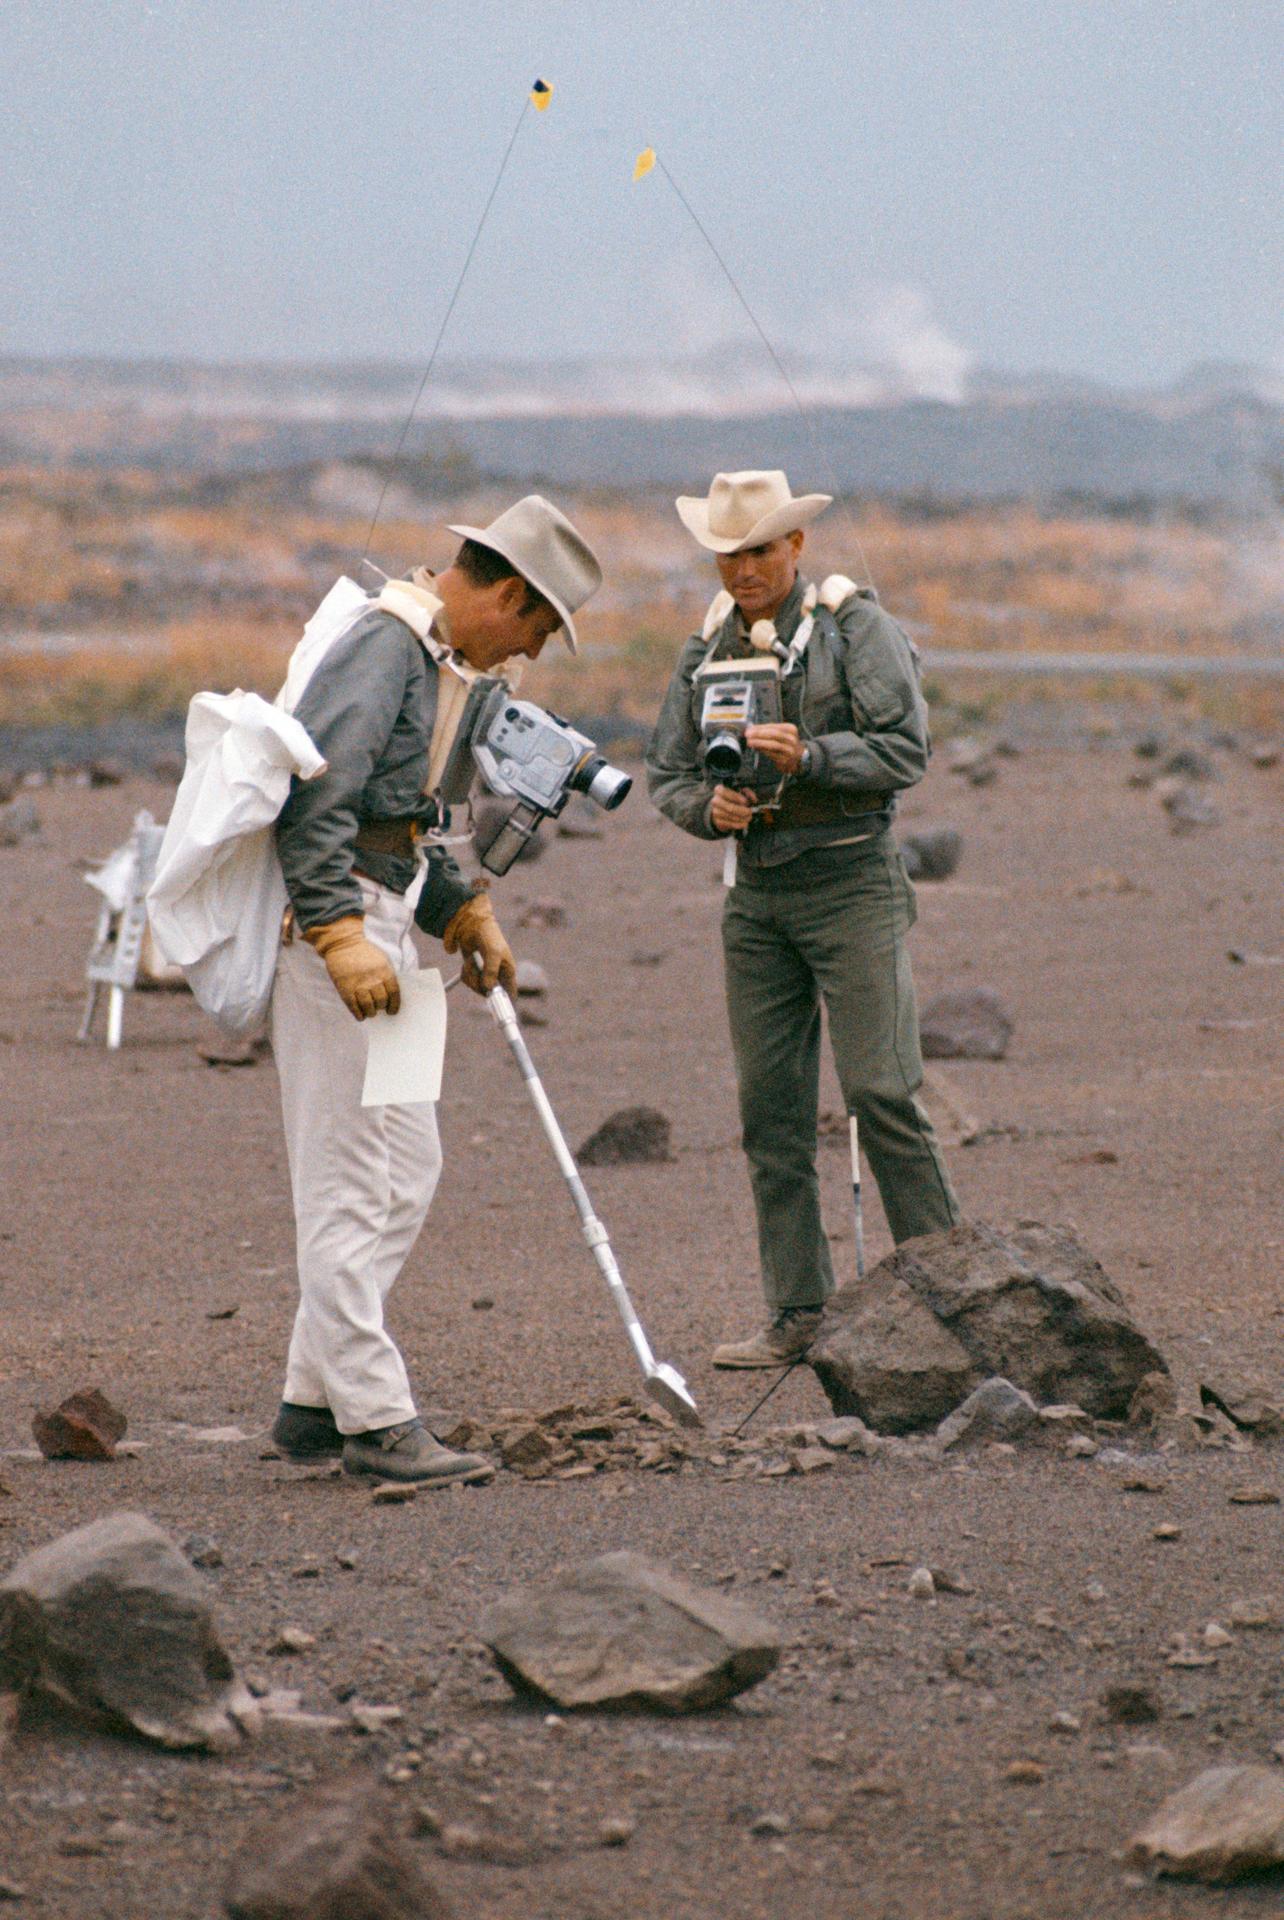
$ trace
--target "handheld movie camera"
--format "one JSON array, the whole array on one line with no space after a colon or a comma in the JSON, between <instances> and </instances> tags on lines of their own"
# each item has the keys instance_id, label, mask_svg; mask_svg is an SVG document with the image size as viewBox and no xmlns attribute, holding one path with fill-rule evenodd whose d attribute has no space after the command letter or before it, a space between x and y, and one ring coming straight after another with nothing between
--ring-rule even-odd
<instances>
[{"instance_id":1,"label":"handheld movie camera","mask_svg":"<svg viewBox=\"0 0 1284 1920\"><path fill-rule=\"evenodd\" d=\"M580 793L607 812L619 806L631 790L631 777L608 763L591 740L560 717L531 702L517 699L503 682L489 679L475 681L458 735L459 751L453 755L442 784L442 797L447 806L463 801L477 772L488 791L515 804L487 841L477 840L477 853L484 868L498 876L506 873L544 819L558 816L572 793Z\"/></svg>"},{"instance_id":2,"label":"handheld movie camera","mask_svg":"<svg viewBox=\"0 0 1284 1920\"><path fill-rule=\"evenodd\" d=\"M780 663L774 658L709 661L696 670L695 681L701 690L699 762L708 779L737 789L777 785L780 776L769 760L746 747L744 736L749 726L779 722L782 716Z\"/></svg>"}]
</instances>

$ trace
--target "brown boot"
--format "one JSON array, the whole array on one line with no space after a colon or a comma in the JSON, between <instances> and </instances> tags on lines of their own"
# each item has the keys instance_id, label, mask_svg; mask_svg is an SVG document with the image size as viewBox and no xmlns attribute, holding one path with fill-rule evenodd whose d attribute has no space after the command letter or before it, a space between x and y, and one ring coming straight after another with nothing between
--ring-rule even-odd
<instances>
[{"instance_id":1,"label":"brown boot","mask_svg":"<svg viewBox=\"0 0 1284 1920\"><path fill-rule=\"evenodd\" d=\"M761 1369L786 1367L802 1357L812 1343L820 1318L820 1308L787 1309L765 1327L747 1339L722 1344L715 1348L711 1363L716 1367L726 1369Z\"/></svg>"}]
</instances>

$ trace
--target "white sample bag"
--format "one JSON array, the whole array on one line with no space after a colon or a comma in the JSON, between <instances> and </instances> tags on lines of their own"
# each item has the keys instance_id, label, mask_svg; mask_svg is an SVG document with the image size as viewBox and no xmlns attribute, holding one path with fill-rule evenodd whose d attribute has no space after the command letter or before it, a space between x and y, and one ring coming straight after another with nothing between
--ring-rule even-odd
<instances>
[{"instance_id":1,"label":"white sample bag","mask_svg":"<svg viewBox=\"0 0 1284 1920\"><path fill-rule=\"evenodd\" d=\"M350 578L340 577L312 616L291 656L285 683L273 705L251 693L199 693L190 703L186 731L186 765L147 898L153 934L163 957L182 968L197 1002L227 1030L244 1031L261 1023L270 1002L287 893L275 846L274 823L289 794L292 775L309 780L325 770L325 760L293 711L323 655L368 609L372 601Z\"/></svg>"}]
</instances>

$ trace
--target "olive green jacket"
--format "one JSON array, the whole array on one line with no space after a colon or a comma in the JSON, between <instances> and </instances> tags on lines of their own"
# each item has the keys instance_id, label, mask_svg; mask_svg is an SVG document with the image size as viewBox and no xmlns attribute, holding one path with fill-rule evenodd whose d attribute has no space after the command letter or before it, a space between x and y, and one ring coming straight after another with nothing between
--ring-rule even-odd
<instances>
[{"instance_id":1,"label":"olive green jacket","mask_svg":"<svg viewBox=\"0 0 1284 1920\"><path fill-rule=\"evenodd\" d=\"M870 590L857 589L833 612L819 604L801 666L782 680L783 718L793 722L811 748L812 771L801 785L851 796L850 817L791 829L765 826L757 818L741 839L740 863L745 868L775 866L811 850L886 826L893 816L896 795L923 777L930 752L930 738L915 649L900 626L881 608ZM734 608L710 642L697 633L686 642L667 692L646 756L649 792L658 809L686 831L707 840L721 837L710 821L712 787L699 766L701 694L693 677L706 658L743 658L751 652L742 615ZM787 644L800 623L807 584L800 575L774 622L779 638Z\"/></svg>"}]
</instances>

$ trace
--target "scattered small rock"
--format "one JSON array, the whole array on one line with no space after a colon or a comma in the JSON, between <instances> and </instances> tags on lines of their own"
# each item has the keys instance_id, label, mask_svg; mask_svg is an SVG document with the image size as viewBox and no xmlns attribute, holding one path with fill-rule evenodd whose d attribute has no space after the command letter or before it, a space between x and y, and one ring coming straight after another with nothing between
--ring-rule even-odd
<instances>
[{"instance_id":1,"label":"scattered small rock","mask_svg":"<svg viewBox=\"0 0 1284 1920\"><path fill-rule=\"evenodd\" d=\"M912 1598L933 1600L936 1593L936 1583L932 1572L927 1566L919 1566L912 1571L907 1582L907 1591Z\"/></svg>"},{"instance_id":2,"label":"scattered small rock","mask_svg":"<svg viewBox=\"0 0 1284 1920\"><path fill-rule=\"evenodd\" d=\"M1182 1536L1183 1530L1180 1525L1170 1522L1164 1522L1156 1526L1153 1531L1153 1536L1157 1541L1172 1542L1179 1540Z\"/></svg>"},{"instance_id":3,"label":"scattered small rock","mask_svg":"<svg viewBox=\"0 0 1284 1920\"><path fill-rule=\"evenodd\" d=\"M39 838L42 830L41 817L35 804L28 795L22 794L0 807L0 847L7 848L17 847L26 841Z\"/></svg>"},{"instance_id":4,"label":"scattered small rock","mask_svg":"<svg viewBox=\"0 0 1284 1920\"><path fill-rule=\"evenodd\" d=\"M203 1570L211 1570L223 1566L224 1562L222 1551L215 1540L201 1534L197 1533L189 1536L183 1546L183 1553L191 1565Z\"/></svg>"},{"instance_id":5,"label":"scattered small rock","mask_svg":"<svg viewBox=\"0 0 1284 1920\"><path fill-rule=\"evenodd\" d=\"M985 1440L1018 1440L1039 1425L1039 1410L1031 1396L1001 1376L993 1376L974 1390L937 1428L936 1438L944 1451L954 1447L965 1448Z\"/></svg>"},{"instance_id":6,"label":"scattered small rock","mask_svg":"<svg viewBox=\"0 0 1284 1920\"><path fill-rule=\"evenodd\" d=\"M1233 1642L1233 1636L1218 1622L1214 1620L1207 1623L1203 1631L1202 1637L1205 1645L1210 1648L1221 1649L1231 1646Z\"/></svg>"},{"instance_id":7,"label":"scattered small rock","mask_svg":"<svg viewBox=\"0 0 1284 1920\"><path fill-rule=\"evenodd\" d=\"M1107 1719L1124 1724L1144 1724L1156 1721L1161 1717L1162 1709L1161 1703L1153 1688L1141 1683L1123 1682L1108 1687L1102 1695L1102 1705Z\"/></svg>"},{"instance_id":8,"label":"scattered small rock","mask_svg":"<svg viewBox=\"0 0 1284 1920\"><path fill-rule=\"evenodd\" d=\"M24 1558L0 1584L0 1689L35 1696L119 1730L127 1729L168 1748L222 1749L236 1744L253 1713L253 1701L236 1674L213 1621L208 1587L165 1533L141 1513L116 1513L75 1530Z\"/></svg>"},{"instance_id":9,"label":"scattered small rock","mask_svg":"<svg viewBox=\"0 0 1284 1920\"><path fill-rule=\"evenodd\" d=\"M1161 775L1185 780L1210 781L1218 778L1218 769L1210 757L1194 747L1188 745L1175 748L1162 762L1160 769Z\"/></svg>"},{"instance_id":10,"label":"scattered small rock","mask_svg":"<svg viewBox=\"0 0 1284 1920\"><path fill-rule=\"evenodd\" d=\"M316 1636L294 1625L286 1625L278 1634L267 1649L269 1655L280 1657L305 1654L313 1650L316 1645Z\"/></svg>"},{"instance_id":11,"label":"scattered small rock","mask_svg":"<svg viewBox=\"0 0 1284 1920\"><path fill-rule=\"evenodd\" d=\"M1237 1487L1227 1496L1230 1503L1240 1505L1280 1505L1280 1495L1274 1488L1259 1485Z\"/></svg>"},{"instance_id":12,"label":"scattered small rock","mask_svg":"<svg viewBox=\"0 0 1284 1920\"><path fill-rule=\"evenodd\" d=\"M128 770L121 761L106 757L101 757L90 762L87 769L90 787L97 789L119 786L125 782L128 777Z\"/></svg>"},{"instance_id":13,"label":"scattered small rock","mask_svg":"<svg viewBox=\"0 0 1284 1920\"><path fill-rule=\"evenodd\" d=\"M1212 801L1192 787L1179 782L1174 788L1165 781L1159 781L1155 788L1169 817L1173 833L1190 833L1200 828L1214 826L1220 823L1220 811Z\"/></svg>"},{"instance_id":14,"label":"scattered small rock","mask_svg":"<svg viewBox=\"0 0 1284 1920\"><path fill-rule=\"evenodd\" d=\"M1259 770L1270 770L1279 764L1281 753L1280 747L1275 744L1260 744L1251 748L1249 756L1251 764Z\"/></svg>"},{"instance_id":15,"label":"scattered small rock","mask_svg":"<svg viewBox=\"0 0 1284 1920\"><path fill-rule=\"evenodd\" d=\"M79 1390L70 1395L55 1409L37 1412L32 1419L32 1432L45 1459L115 1460L118 1444L127 1431L127 1419L97 1388Z\"/></svg>"},{"instance_id":16,"label":"scattered small rock","mask_svg":"<svg viewBox=\"0 0 1284 1920\"><path fill-rule=\"evenodd\" d=\"M583 1166L601 1166L662 1163L672 1161L670 1121L655 1108L636 1106L619 1110L608 1117L580 1147L575 1159Z\"/></svg>"},{"instance_id":17,"label":"scattered small rock","mask_svg":"<svg viewBox=\"0 0 1284 1920\"><path fill-rule=\"evenodd\" d=\"M613 1814L602 1819L597 1830L598 1845L608 1848L619 1848L629 1844L636 1830L636 1821L628 1814Z\"/></svg>"},{"instance_id":18,"label":"scattered small rock","mask_svg":"<svg viewBox=\"0 0 1284 1920\"><path fill-rule=\"evenodd\" d=\"M358 1731L367 1735L373 1735L401 1722L404 1717L403 1708L394 1704L379 1705L353 1701L349 1707L351 1721Z\"/></svg>"},{"instance_id":19,"label":"scattered small rock","mask_svg":"<svg viewBox=\"0 0 1284 1920\"><path fill-rule=\"evenodd\" d=\"M1080 1733L1082 1725L1081 1720L1069 1710L1058 1710L1051 1715L1048 1724L1049 1731L1065 1737L1073 1737Z\"/></svg>"},{"instance_id":20,"label":"scattered small rock","mask_svg":"<svg viewBox=\"0 0 1284 1920\"><path fill-rule=\"evenodd\" d=\"M908 834L901 843L900 851L911 880L938 881L949 877L958 869L963 843L961 833L952 826L922 829Z\"/></svg>"},{"instance_id":21,"label":"scattered small rock","mask_svg":"<svg viewBox=\"0 0 1284 1920\"><path fill-rule=\"evenodd\" d=\"M520 1589L488 1609L479 1630L512 1687L563 1708L645 1709L674 1713L704 1710L734 1697L776 1668L781 1644L773 1628L738 1602L695 1586L669 1570L633 1552L617 1552L566 1568L548 1584Z\"/></svg>"},{"instance_id":22,"label":"scattered small rock","mask_svg":"<svg viewBox=\"0 0 1284 1920\"><path fill-rule=\"evenodd\" d=\"M521 997L538 998L546 995L549 991L550 981L547 972L539 963L524 958L516 963L515 993Z\"/></svg>"},{"instance_id":23,"label":"scattered small rock","mask_svg":"<svg viewBox=\"0 0 1284 1920\"><path fill-rule=\"evenodd\" d=\"M999 1060L1004 1059L1013 1029L1013 1021L998 994L991 989L982 987L944 992L933 996L921 1011L920 1032L923 1057L927 1059L968 1059Z\"/></svg>"},{"instance_id":24,"label":"scattered small rock","mask_svg":"<svg viewBox=\"0 0 1284 1920\"><path fill-rule=\"evenodd\" d=\"M755 1817L751 1823L749 1830L751 1834L759 1837L770 1836L778 1837L786 1835L790 1830L790 1823L786 1815L776 1812L765 1812Z\"/></svg>"},{"instance_id":25,"label":"scattered small rock","mask_svg":"<svg viewBox=\"0 0 1284 1920\"><path fill-rule=\"evenodd\" d=\"M554 930L562 928L567 924L567 912L563 901L552 897L545 897L534 901L520 911L515 923L518 929L543 929Z\"/></svg>"},{"instance_id":26,"label":"scattered small rock","mask_svg":"<svg viewBox=\"0 0 1284 1920\"><path fill-rule=\"evenodd\" d=\"M1009 1784L1033 1785L1042 1783L1046 1778L1047 1770L1044 1764L1034 1759L1024 1758L1012 1761L1005 1770L1003 1778Z\"/></svg>"},{"instance_id":27,"label":"scattered small rock","mask_svg":"<svg viewBox=\"0 0 1284 1920\"><path fill-rule=\"evenodd\" d=\"M1193 1878L1209 1884L1223 1884L1284 1864L1284 1782L1278 1773L1261 1766L1230 1766L1208 1769L1164 1802L1148 1824L1133 1837L1127 1854L1131 1863L1162 1873Z\"/></svg>"},{"instance_id":28,"label":"scattered small rock","mask_svg":"<svg viewBox=\"0 0 1284 1920\"><path fill-rule=\"evenodd\" d=\"M1277 1606L1268 1600L1260 1598L1238 1599L1231 1603L1227 1616L1231 1626L1236 1629L1251 1630L1278 1628L1281 1624L1281 1614Z\"/></svg>"},{"instance_id":29,"label":"scattered small rock","mask_svg":"<svg viewBox=\"0 0 1284 1920\"><path fill-rule=\"evenodd\" d=\"M246 1835L237 1837L234 1863L225 1895L225 1910L230 1920L353 1920L449 1920L452 1911L390 1822L391 1799L363 1773L342 1775L292 1797L284 1812L277 1810Z\"/></svg>"}]
</instances>

